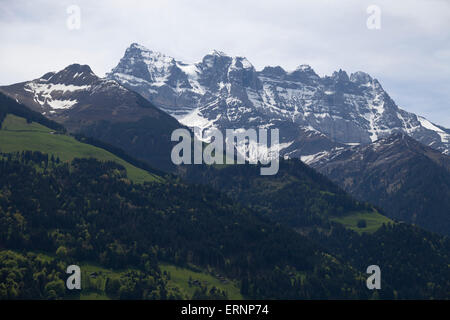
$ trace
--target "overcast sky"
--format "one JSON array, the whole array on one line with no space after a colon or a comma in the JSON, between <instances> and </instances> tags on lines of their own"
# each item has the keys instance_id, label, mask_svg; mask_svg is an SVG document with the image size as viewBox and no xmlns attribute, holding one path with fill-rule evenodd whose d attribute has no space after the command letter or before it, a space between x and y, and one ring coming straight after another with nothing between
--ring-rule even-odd
<instances>
[{"instance_id":1,"label":"overcast sky","mask_svg":"<svg viewBox=\"0 0 450 320\"><path fill-rule=\"evenodd\" d=\"M198 62L206 54L215 49L234 55L245 56L258 70L267 65L279 65L289 71L301 64L310 64L321 77L341 68L349 73L362 70L377 78L400 107L424 116L436 123L450 128L450 0L444 0L333 0L204 0L98 1L0 0L0 85L34 79L50 71L57 71L72 63L89 64L95 73L102 77L116 65L127 47L135 41L150 49L160 51L184 62ZM371 5L377 5L381 10L381 29L369 29L366 22L370 15L366 9ZM80 29L68 29L67 24L69 5L77 5L81 11Z\"/></svg>"}]
</instances>

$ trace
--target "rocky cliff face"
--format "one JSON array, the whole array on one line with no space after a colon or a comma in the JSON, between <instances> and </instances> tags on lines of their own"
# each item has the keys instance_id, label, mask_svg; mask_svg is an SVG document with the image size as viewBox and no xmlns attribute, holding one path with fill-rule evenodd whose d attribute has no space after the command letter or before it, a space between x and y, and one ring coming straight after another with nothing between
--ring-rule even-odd
<instances>
[{"instance_id":1,"label":"rocky cliff face","mask_svg":"<svg viewBox=\"0 0 450 320\"><path fill-rule=\"evenodd\" d=\"M230 128L280 128L283 155L291 157L310 156L315 153L348 144L366 144L397 131L404 132L419 141L444 153L449 153L450 145L450 131L433 124L427 120L399 108L384 90L379 82L364 72L357 72L350 75L341 70L334 72L331 76L319 77L310 66L300 65L296 70L289 72L279 67L267 67L258 72L246 58L229 56L221 52L215 51L205 56L198 64L187 64L160 53L149 50L137 44L132 44L126 51L119 63L108 75L108 79L113 79L130 89L138 92L161 109L176 117L181 123L192 127L225 129Z\"/></svg>"}]
</instances>

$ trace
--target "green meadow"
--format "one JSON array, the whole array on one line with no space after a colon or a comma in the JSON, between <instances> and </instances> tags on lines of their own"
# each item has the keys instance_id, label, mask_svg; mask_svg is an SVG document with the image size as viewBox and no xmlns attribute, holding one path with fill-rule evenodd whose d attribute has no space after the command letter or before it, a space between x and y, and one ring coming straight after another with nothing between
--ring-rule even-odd
<instances>
[{"instance_id":1,"label":"green meadow","mask_svg":"<svg viewBox=\"0 0 450 320\"><path fill-rule=\"evenodd\" d=\"M343 224L345 227L360 233L366 232L371 234L377 230L384 224L395 223L391 219L375 211L376 212L361 212L346 216L342 217L334 217L330 220ZM358 222L363 219L366 223L366 227L362 228L358 227Z\"/></svg>"},{"instance_id":2,"label":"green meadow","mask_svg":"<svg viewBox=\"0 0 450 320\"><path fill-rule=\"evenodd\" d=\"M179 290L185 299L191 299L198 286L192 283L192 282L200 284L209 288L215 287L226 292L229 300L242 300L243 298L240 292L239 284L234 281L216 276L214 276L206 272L201 272L166 264L160 265L161 272L165 272L169 275L168 286ZM191 279L191 285L188 283Z\"/></svg>"},{"instance_id":3,"label":"green meadow","mask_svg":"<svg viewBox=\"0 0 450 320\"><path fill-rule=\"evenodd\" d=\"M113 161L125 167L129 179L136 183L141 183L149 181L161 181L160 177L134 166L124 160L105 150L91 145L80 142L68 135L58 134L46 127L35 122L29 123L23 118L8 114L3 122L0 132L0 152L6 153L26 151L37 151L58 157L63 161L70 161L76 158L95 158L101 161Z\"/></svg>"}]
</instances>

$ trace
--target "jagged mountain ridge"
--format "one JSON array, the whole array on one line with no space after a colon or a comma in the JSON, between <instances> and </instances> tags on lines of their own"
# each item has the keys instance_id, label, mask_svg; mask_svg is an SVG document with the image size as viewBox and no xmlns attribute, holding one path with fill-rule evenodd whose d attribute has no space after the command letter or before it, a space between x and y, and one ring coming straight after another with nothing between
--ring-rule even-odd
<instances>
[{"instance_id":1,"label":"jagged mountain ridge","mask_svg":"<svg viewBox=\"0 0 450 320\"><path fill-rule=\"evenodd\" d=\"M160 108L173 116L186 126L205 128L215 127L220 129L233 128L279 128L281 132L282 153L289 157L306 156L348 144L366 144L397 131L404 132L419 141L444 153L449 153L450 145L450 130L433 124L424 118L400 109L382 87L378 81L362 71L349 75L341 69L330 76L319 77L310 66L302 65L292 72L288 72L280 67L266 67L261 71L257 71L245 57L231 57L222 52L214 51L203 58L201 62L194 64L187 64L161 53L149 50L135 42L127 50L117 66L106 77L115 80L124 86L139 93ZM313 143L307 139L314 139Z\"/></svg>"}]
</instances>

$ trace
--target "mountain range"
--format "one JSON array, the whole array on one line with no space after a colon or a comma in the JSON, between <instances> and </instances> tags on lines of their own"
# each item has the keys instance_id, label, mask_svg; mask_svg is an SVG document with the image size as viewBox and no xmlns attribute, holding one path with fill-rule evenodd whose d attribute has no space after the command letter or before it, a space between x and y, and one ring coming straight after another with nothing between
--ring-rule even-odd
<instances>
[{"instance_id":1,"label":"mountain range","mask_svg":"<svg viewBox=\"0 0 450 320\"><path fill-rule=\"evenodd\" d=\"M116 67L104 78L97 77L88 66L73 64L58 72L50 72L37 79L8 86L0 87L0 91L33 109L62 124L72 132L80 132L119 146L134 156L147 161L154 166L168 170L173 169L167 162L171 144L170 133L175 129L184 125L188 127L228 129L253 128L278 128L280 132L280 147L282 156L290 158L301 158L306 161L336 148L368 144L396 132L404 132L416 140L445 154L450 154L450 130L435 124L422 117L399 108L377 80L363 72L356 72L350 75L340 69L329 76L319 77L310 66L300 65L296 70L289 72L280 67L266 67L258 72L246 58L229 56L216 50L205 56L200 63L188 64L134 43L129 47Z\"/></svg>"},{"instance_id":2,"label":"mountain range","mask_svg":"<svg viewBox=\"0 0 450 320\"><path fill-rule=\"evenodd\" d=\"M448 155L450 148L450 130L432 123L426 119L399 108L382 86L378 80L363 72L356 72L349 75L343 70L336 71L330 76L319 77L309 65L301 65L293 71L289 72L280 67L266 67L259 72L245 57L233 57L217 50L208 54L198 63L188 64L161 53L150 50L136 43L129 47L116 67L106 77L115 80L125 87L134 90L188 127L229 129L236 128L280 128L280 147L284 156L291 157L309 156L341 146L361 144L367 144L398 131L406 133L418 141Z\"/></svg>"},{"instance_id":3,"label":"mountain range","mask_svg":"<svg viewBox=\"0 0 450 320\"><path fill-rule=\"evenodd\" d=\"M362 71L349 75L341 69L330 76L319 77L310 66L302 65L290 73L279 67L267 67L258 72L246 58L229 56L222 52L214 51L195 64L187 64L134 43L129 47L116 67L104 78L97 77L87 65L73 64L58 72L50 72L37 79L7 86L0 87L0 91L33 110L63 125L72 133L80 133L120 148L132 156L165 171L175 172L177 168L170 162L170 152L174 143L170 141L170 134L179 127L216 128L223 130L233 128L279 128L281 155L287 158L298 158L327 176L358 199L371 202L383 208L389 217L417 224L430 230L445 234L450 233L449 210L439 199L448 197L448 163L450 131L423 118L399 108L377 80ZM436 181L442 182L437 188L425 187L429 184L437 187ZM430 172L434 172L437 178L433 180ZM416 177L424 177L419 184Z\"/></svg>"}]
</instances>

